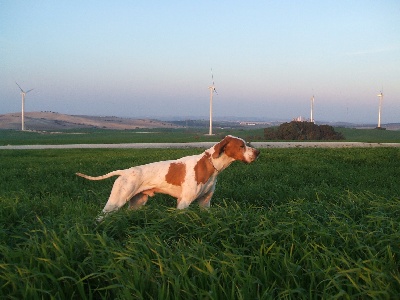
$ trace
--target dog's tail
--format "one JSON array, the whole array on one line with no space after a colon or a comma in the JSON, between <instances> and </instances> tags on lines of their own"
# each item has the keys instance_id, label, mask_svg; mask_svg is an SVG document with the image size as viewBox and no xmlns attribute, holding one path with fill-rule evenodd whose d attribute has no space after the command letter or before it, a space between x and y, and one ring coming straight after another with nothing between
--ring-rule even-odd
<instances>
[{"instance_id":1,"label":"dog's tail","mask_svg":"<svg viewBox=\"0 0 400 300\"><path fill-rule=\"evenodd\" d=\"M101 180L114 176L118 176L122 175L122 171L121 170L117 170L115 171L114 171L104 175L98 176L95 177L83 174L78 172L78 173L75 174L77 175L84 178L91 180Z\"/></svg>"}]
</instances>

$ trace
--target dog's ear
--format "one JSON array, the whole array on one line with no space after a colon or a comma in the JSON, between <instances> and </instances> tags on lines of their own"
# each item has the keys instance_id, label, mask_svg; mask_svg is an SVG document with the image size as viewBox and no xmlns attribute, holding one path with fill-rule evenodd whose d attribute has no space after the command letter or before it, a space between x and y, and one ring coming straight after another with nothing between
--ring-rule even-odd
<instances>
[{"instance_id":1,"label":"dog's ear","mask_svg":"<svg viewBox=\"0 0 400 300\"><path fill-rule=\"evenodd\" d=\"M223 153L226 146L230 141L232 138L230 136L226 136L224 139L215 145L214 146L214 153L212 154L212 158L216 159L216 158L220 157L222 153Z\"/></svg>"}]
</instances>

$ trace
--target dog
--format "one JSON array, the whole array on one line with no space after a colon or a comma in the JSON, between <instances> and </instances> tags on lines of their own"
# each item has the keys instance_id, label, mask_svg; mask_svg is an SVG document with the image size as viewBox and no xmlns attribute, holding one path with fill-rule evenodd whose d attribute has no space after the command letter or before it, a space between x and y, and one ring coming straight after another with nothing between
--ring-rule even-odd
<instances>
[{"instance_id":1,"label":"dog","mask_svg":"<svg viewBox=\"0 0 400 300\"><path fill-rule=\"evenodd\" d=\"M114 176L119 176L115 181L108 200L100 215L97 219L100 223L108 213L118 210L128 201L130 209L137 209L146 204L149 196L151 197L158 193L167 194L177 199L177 209L183 209L188 207L193 201L197 200L200 206L206 208L210 207L210 202L215 189L218 174L225 169L234 161L241 161L245 163L250 163L256 160L260 153L259 150L249 146L243 139L229 135L221 141L198 155L187 156L176 160L161 161L133 167L128 169L114 171L104 175L96 177L89 176L81 173L75 174L90 180L102 180Z\"/></svg>"}]
</instances>

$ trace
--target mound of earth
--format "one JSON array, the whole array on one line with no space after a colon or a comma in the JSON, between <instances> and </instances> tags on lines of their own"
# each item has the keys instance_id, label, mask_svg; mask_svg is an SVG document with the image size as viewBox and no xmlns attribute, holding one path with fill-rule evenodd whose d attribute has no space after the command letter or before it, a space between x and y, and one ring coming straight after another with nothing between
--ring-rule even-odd
<instances>
[{"instance_id":1,"label":"mound of earth","mask_svg":"<svg viewBox=\"0 0 400 300\"><path fill-rule=\"evenodd\" d=\"M264 135L265 139L270 140L342 140L346 138L340 133L335 131L333 127L329 125L317 125L312 122L305 122L293 121L289 123L283 123L277 128L264 128Z\"/></svg>"}]
</instances>

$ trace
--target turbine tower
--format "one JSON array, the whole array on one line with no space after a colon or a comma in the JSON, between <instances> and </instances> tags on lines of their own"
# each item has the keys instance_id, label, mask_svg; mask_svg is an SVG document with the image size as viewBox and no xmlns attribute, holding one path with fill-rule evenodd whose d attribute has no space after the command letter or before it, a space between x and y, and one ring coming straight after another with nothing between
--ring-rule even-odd
<instances>
[{"instance_id":1,"label":"turbine tower","mask_svg":"<svg viewBox=\"0 0 400 300\"><path fill-rule=\"evenodd\" d=\"M379 97L379 103L378 118L378 127L376 128L381 128L381 110L383 97L383 93L381 90L380 94L376 95Z\"/></svg>"},{"instance_id":2,"label":"turbine tower","mask_svg":"<svg viewBox=\"0 0 400 300\"><path fill-rule=\"evenodd\" d=\"M212 81L212 85L208 87L210 91L210 122L209 131L209 135L213 135L212 130L212 106L213 96L214 92L217 93L214 84L214 82L212 70L211 68Z\"/></svg>"},{"instance_id":3,"label":"turbine tower","mask_svg":"<svg viewBox=\"0 0 400 300\"><path fill-rule=\"evenodd\" d=\"M314 103L314 94L311 99L311 111L310 122L314 123L313 115Z\"/></svg>"},{"instance_id":4,"label":"turbine tower","mask_svg":"<svg viewBox=\"0 0 400 300\"><path fill-rule=\"evenodd\" d=\"M31 89L25 92L19 85L16 81L16 83L17 85L21 91L22 100L22 104L21 121L22 125L21 126L21 130L23 131L25 130L24 117L24 111L25 99L25 95L34 89Z\"/></svg>"}]
</instances>

